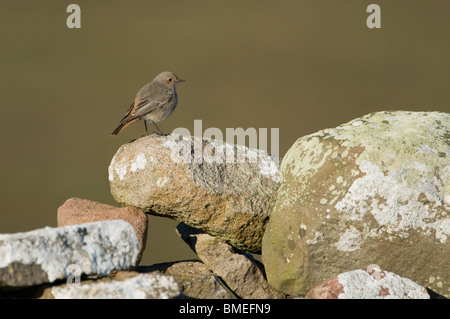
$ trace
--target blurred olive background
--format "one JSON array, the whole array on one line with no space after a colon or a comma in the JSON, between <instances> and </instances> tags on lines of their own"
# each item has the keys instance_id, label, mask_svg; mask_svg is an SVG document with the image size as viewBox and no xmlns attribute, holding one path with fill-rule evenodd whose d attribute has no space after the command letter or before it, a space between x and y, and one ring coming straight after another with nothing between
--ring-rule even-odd
<instances>
[{"instance_id":1,"label":"blurred olive background","mask_svg":"<svg viewBox=\"0 0 450 319\"><path fill-rule=\"evenodd\" d=\"M297 138L330 127L334 127L367 113L384 110L440 111L449 112L450 84L450 1L377 0L241 1L236 0L208 1L89 1L85 0L61 1L1 0L0 21L0 88L1 126L0 233L9 233L56 225L56 209L71 196L117 205L109 192L108 169L110 161L120 145L145 134L143 123L132 124L115 139L109 136L127 110L138 90L161 71L173 71L187 81L178 87L179 105L175 113L158 126L167 133L178 127L185 127L193 131L194 119L203 119L203 128L218 127L224 132L227 127L280 128L280 156L284 155ZM142 265L196 257L174 232L177 222L150 216L148 242ZM66 7L73 2L81 6L81 29L68 29ZM381 29L368 29L366 8L372 2L381 6Z\"/></svg>"}]
</instances>

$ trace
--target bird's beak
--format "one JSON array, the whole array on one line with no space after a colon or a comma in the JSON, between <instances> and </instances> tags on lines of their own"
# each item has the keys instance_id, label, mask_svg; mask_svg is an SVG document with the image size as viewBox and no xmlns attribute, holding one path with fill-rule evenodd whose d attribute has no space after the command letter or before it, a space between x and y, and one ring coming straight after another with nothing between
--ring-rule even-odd
<instances>
[{"instance_id":1,"label":"bird's beak","mask_svg":"<svg viewBox=\"0 0 450 319\"><path fill-rule=\"evenodd\" d=\"M183 79L178 79L178 83L181 82L185 82L185 80Z\"/></svg>"}]
</instances>

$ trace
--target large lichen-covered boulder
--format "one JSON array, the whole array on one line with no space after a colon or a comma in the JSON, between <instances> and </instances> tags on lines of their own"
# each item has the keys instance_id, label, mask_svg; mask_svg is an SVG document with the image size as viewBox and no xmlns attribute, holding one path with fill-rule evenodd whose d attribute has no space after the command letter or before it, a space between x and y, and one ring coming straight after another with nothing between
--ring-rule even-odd
<instances>
[{"instance_id":1,"label":"large lichen-covered boulder","mask_svg":"<svg viewBox=\"0 0 450 319\"><path fill-rule=\"evenodd\" d=\"M312 288L328 278L356 268L364 268L371 264L378 264L381 268L412 280L445 296L450 295L450 196L450 114L435 112L380 112L367 115L333 129L326 129L298 139L286 154L280 167L282 178L277 201L264 234L262 256L269 282L273 287L291 295L304 295Z\"/></svg>"},{"instance_id":2,"label":"large lichen-covered boulder","mask_svg":"<svg viewBox=\"0 0 450 319\"><path fill-rule=\"evenodd\" d=\"M168 136L149 135L121 146L113 158L109 167L109 177L112 195L118 203L139 208L148 213L178 220L222 239L236 248L252 252L260 252L263 233L271 210L275 202L280 179L278 158L272 156L263 151L225 143L218 140L172 134Z\"/></svg>"}]
</instances>

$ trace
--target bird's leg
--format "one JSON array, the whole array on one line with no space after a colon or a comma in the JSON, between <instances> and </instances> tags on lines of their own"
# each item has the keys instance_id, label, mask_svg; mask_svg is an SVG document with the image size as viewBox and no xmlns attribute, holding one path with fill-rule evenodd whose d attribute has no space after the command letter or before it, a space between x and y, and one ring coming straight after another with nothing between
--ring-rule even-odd
<instances>
[{"instance_id":1,"label":"bird's leg","mask_svg":"<svg viewBox=\"0 0 450 319\"><path fill-rule=\"evenodd\" d=\"M147 124L148 123L144 120L145 129L148 136Z\"/></svg>"},{"instance_id":2,"label":"bird's leg","mask_svg":"<svg viewBox=\"0 0 450 319\"><path fill-rule=\"evenodd\" d=\"M154 121L152 121L152 122L158 130L159 131L159 135L163 135L166 136L169 134L166 134L162 133L162 132L158 127Z\"/></svg>"}]
</instances>

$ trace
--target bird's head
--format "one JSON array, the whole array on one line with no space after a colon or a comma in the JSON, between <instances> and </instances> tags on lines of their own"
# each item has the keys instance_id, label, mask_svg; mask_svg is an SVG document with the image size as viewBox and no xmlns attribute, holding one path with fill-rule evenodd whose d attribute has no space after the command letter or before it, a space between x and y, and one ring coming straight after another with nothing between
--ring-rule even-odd
<instances>
[{"instance_id":1,"label":"bird's head","mask_svg":"<svg viewBox=\"0 0 450 319\"><path fill-rule=\"evenodd\" d=\"M155 77L154 81L156 81L166 86L171 87L175 87L175 85L181 82L184 82L185 80L180 79L177 75L172 72L163 72L161 73Z\"/></svg>"}]
</instances>

